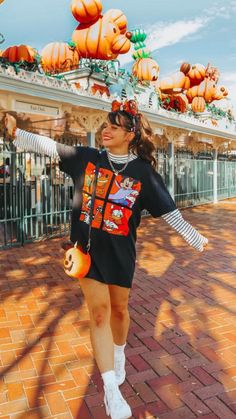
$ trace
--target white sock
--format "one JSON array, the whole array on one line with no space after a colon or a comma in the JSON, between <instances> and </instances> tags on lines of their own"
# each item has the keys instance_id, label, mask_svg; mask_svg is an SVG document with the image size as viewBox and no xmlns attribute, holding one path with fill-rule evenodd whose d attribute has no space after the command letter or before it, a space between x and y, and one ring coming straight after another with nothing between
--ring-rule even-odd
<instances>
[{"instance_id":1,"label":"white sock","mask_svg":"<svg viewBox=\"0 0 236 419\"><path fill-rule=\"evenodd\" d=\"M120 355L124 354L124 350L125 350L126 343L123 345L118 345L114 344L114 349L115 355Z\"/></svg>"},{"instance_id":2,"label":"white sock","mask_svg":"<svg viewBox=\"0 0 236 419\"><path fill-rule=\"evenodd\" d=\"M106 385L106 387L113 384L117 385L116 384L116 379L115 372L114 370L110 370L110 371L105 372L101 374L104 384L105 387Z\"/></svg>"}]
</instances>

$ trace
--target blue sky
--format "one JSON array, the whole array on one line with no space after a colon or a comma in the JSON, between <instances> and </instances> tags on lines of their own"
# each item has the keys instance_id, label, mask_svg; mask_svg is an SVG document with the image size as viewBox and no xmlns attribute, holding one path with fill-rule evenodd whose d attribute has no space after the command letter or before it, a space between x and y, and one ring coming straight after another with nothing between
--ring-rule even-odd
<instances>
[{"instance_id":1,"label":"blue sky","mask_svg":"<svg viewBox=\"0 0 236 419\"><path fill-rule=\"evenodd\" d=\"M118 0L103 0L103 11L113 8L120 8L128 17L129 29L142 28L148 32L147 45L152 51L152 55L157 61L160 66L160 78L175 71L183 60L193 64L199 62L205 65L209 62L220 69L221 77L219 83L227 86L229 90L236 110L236 0L199 0L195 1L185 0ZM70 11L70 0L5 0L0 6L0 32L4 34L6 41L0 46L2 50L11 45L23 43L31 45L40 51L45 44L54 41L70 41L71 35L77 24ZM125 56L120 56L122 66L130 66L130 53Z\"/></svg>"}]
</instances>

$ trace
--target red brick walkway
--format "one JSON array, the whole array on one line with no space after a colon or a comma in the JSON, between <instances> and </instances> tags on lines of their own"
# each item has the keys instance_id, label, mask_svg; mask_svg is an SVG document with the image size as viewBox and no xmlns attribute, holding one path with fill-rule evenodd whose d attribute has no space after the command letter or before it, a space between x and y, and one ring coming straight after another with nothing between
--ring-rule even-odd
<instances>
[{"instance_id":1,"label":"red brick walkway","mask_svg":"<svg viewBox=\"0 0 236 419\"><path fill-rule=\"evenodd\" d=\"M188 419L196 418L207 419L236 419L236 298L235 293L236 273L235 245L236 229L235 225L236 201L231 199L214 206L204 206L183 211L185 217L211 240L206 251L202 254L192 250L161 220L144 219L139 233L136 275L130 301L131 324L127 350L127 379L120 389L133 409L133 418ZM0 418L18 419L23 418L103 419L107 418L104 412L101 380L92 356L88 326L88 314L77 281L67 280L60 265L62 254L60 250L60 238L6 251L0 253L1 270L0 341Z\"/></svg>"}]
</instances>

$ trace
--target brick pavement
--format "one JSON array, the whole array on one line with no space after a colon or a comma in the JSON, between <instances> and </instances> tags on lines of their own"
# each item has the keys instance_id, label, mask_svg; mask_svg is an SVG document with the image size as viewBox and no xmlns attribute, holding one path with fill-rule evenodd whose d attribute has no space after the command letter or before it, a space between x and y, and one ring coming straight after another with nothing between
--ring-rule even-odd
<instances>
[{"instance_id":1,"label":"brick pavement","mask_svg":"<svg viewBox=\"0 0 236 419\"><path fill-rule=\"evenodd\" d=\"M161 220L144 219L139 233L136 275L130 301L131 325L127 348L127 379L120 389L133 409L133 418L188 419L227 419L236 418L236 372L235 281L236 277L235 240L235 222L236 200L228 200L215 205L204 206L183 211L185 218L210 239L207 251L200 253L194 251ZM0 359L0 418L19 419L29 418L82 419L106 419L102 398L102 383L92 355L88 327L88 313L76 280L68 280L59 264L63 253L59 250L62 239L55 239L1 252Z\"/></svg>"}]
</instances>

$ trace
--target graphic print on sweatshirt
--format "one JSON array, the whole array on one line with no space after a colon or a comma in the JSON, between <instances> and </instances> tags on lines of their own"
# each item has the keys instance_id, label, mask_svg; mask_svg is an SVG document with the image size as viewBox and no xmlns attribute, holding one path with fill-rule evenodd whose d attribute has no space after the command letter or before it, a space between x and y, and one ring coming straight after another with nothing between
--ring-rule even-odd
<instances>
[{"instance_id":1,"label":"graphic print on sweatshirt","mask_svg":"<svg viewBox=\"0 0 236 419\"><path fill-rule=\"evenodd\" d=\"M114 173L108 169L100 168L99 170L96 191L96 196L93 213L92 228L101 228L110 234L127 236L129 232L128 222L132 214L132 208L136 201L141 189L141 182L125 175L120 175L114 176ZM91 204L91 198L95 173L95 165L89 162L86 168L83 190L83 202L80 216L80 220L89 224L89 216Z\"/></svg>"}]
</instances>

